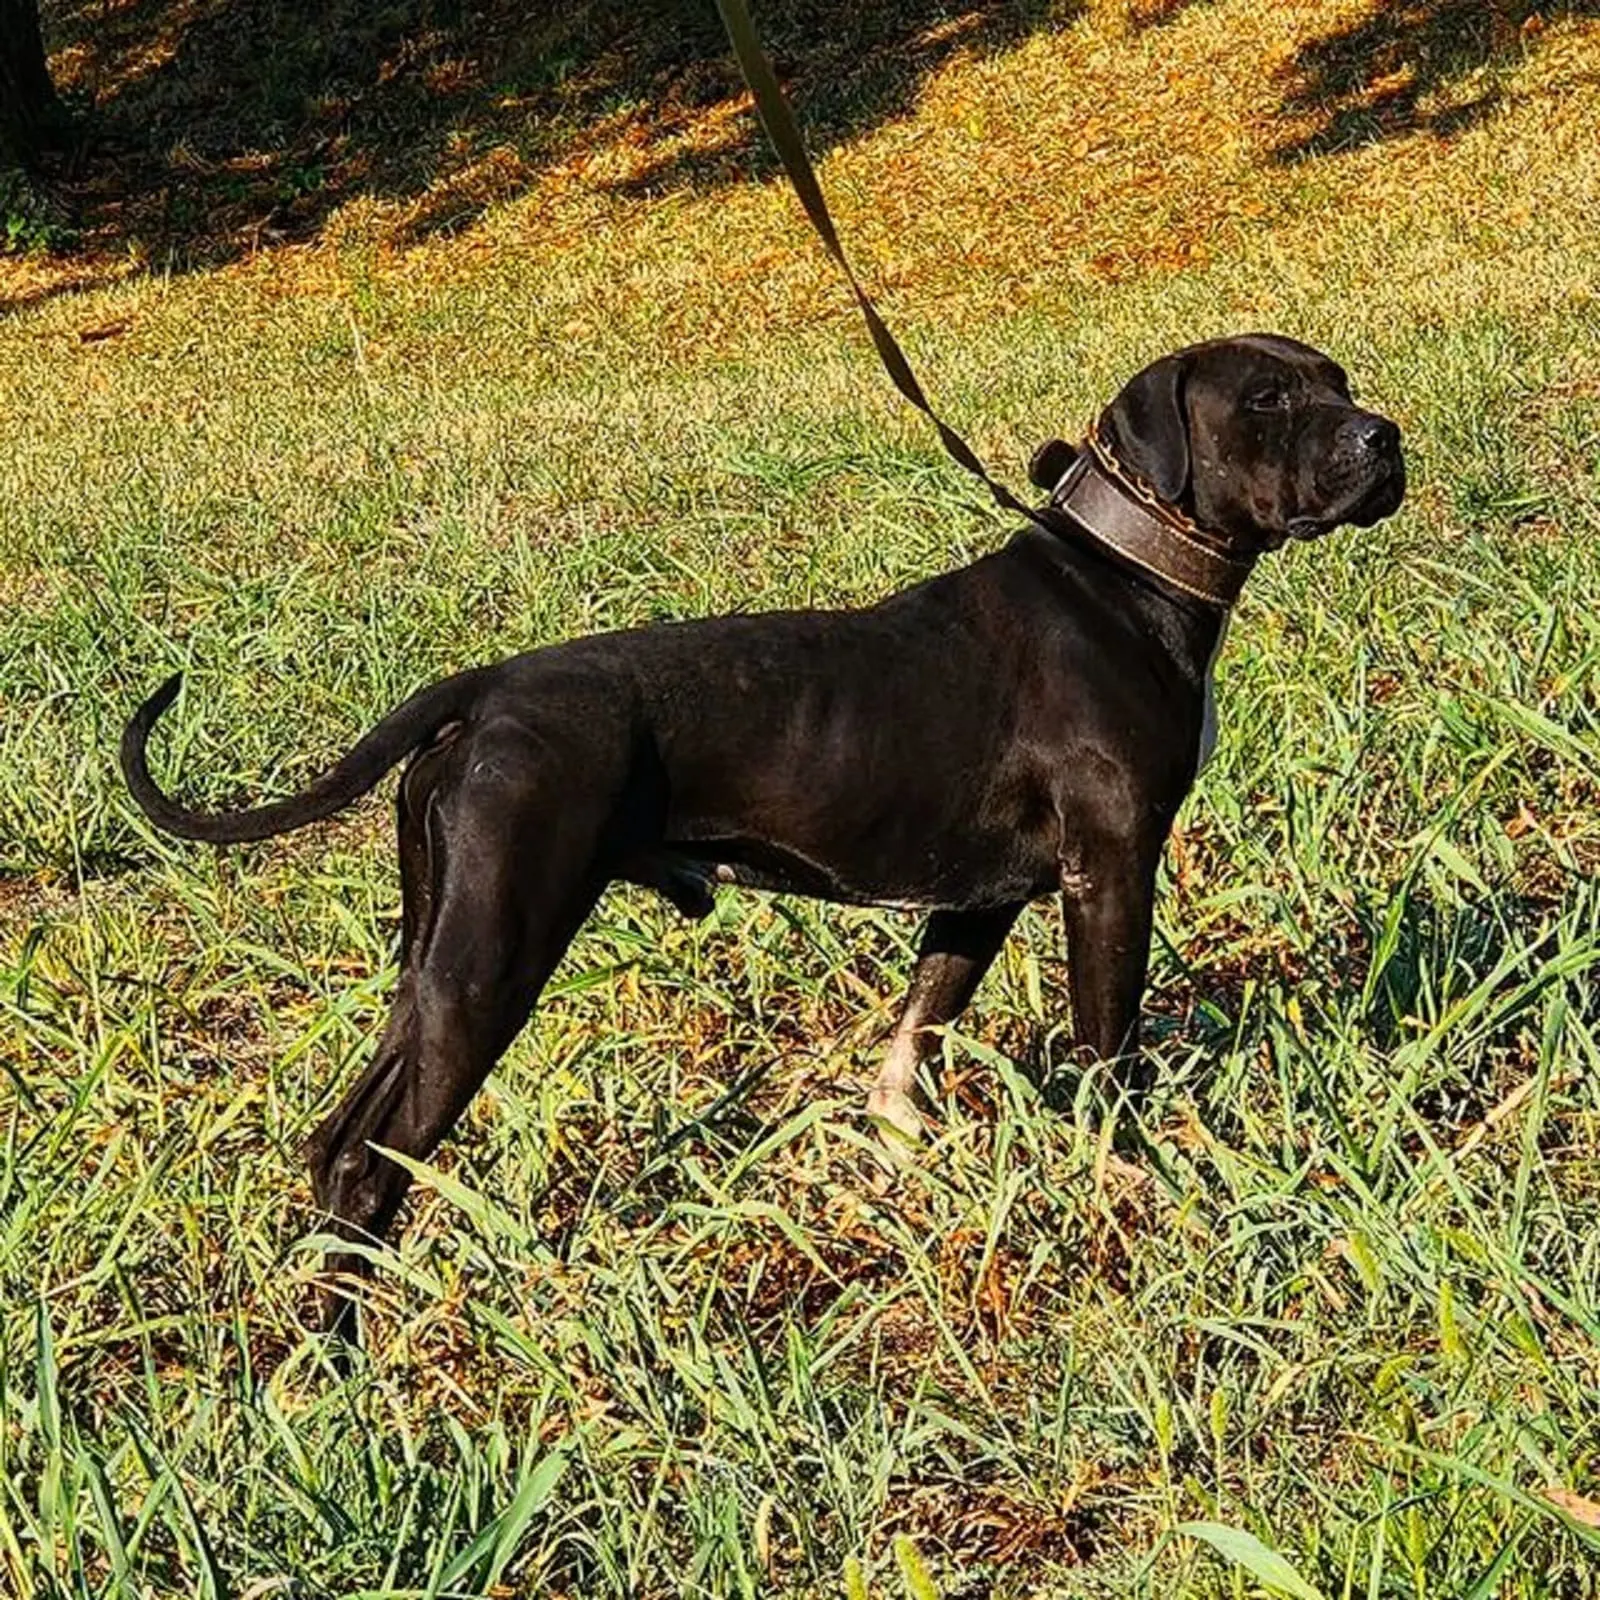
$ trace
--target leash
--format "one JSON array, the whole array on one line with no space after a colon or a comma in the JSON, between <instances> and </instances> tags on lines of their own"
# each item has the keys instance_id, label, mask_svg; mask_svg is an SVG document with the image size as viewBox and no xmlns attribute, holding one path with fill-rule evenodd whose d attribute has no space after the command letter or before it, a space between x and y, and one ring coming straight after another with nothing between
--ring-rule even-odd
<instances>
[{"instance_id":1,"label":"leash","mask_svg":"<svg viewBox=\"0 0 1600 1600\"><path fill-rule=\"evenodd\" d=\"M931 421L948 456L986 486L996 504L1049 531L1059 531L1045 516L1025 504L993 476L963 436L941 418L928 399L904 353L859 280L841 242L794 117L754 27L745 0L715 0L738 63L768 137L816 234L847 280L885 370L901 395Z\"/></svg>"},{"instance_id":2,"label":"leash","mask_svg":"<svg viewBox=\"0 0 1600 1600\"><path fill-rule=\"evenodd\" d=\"M884 369L900 394L932 423L948 456L985 486L996 504L1057 537L1080 532L1118 557L1197 600L1226 609L1234 603L1255 562L1228 557L1208 543L1199 527L1126 473L1091 426L1084 444L1042 508L1029 507L993 476L966 440L935 411L901 348L860 281L844 249L792 111L757 34L745 0L716 0L717 8L764 129L817 236L847 280Z\"/></svg>"}]
</instances>

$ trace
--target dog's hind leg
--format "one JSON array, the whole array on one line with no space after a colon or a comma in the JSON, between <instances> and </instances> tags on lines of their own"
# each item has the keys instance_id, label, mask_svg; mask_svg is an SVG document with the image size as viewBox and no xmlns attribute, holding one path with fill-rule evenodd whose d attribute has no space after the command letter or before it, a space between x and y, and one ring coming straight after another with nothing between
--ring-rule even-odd
<instances>
[{"instance_id":1,"label":"dog's hind leg","mask_svg":"<svg viewBox=\"0 0 1600 1600\"><path fill-rule=\"evenodd\" d=\"M407 1074L415 1070L418 1032L414 974L404 970L383 1035L367 1068L307 1143L315 1201L335 1236L357 1243L374 1243L387 1227L404 1187L403 1173L368 1152L368 1146L404 1094ZM367 1276L367 1261L357 1254L330 1251L324 1261L324 1277L319 1293L319 1319L323 1330L356 1339L356 1302L347 1293L353 1281ZM399 1175L391 1206L385 1178L389 1171Z\"/></svg>"},{"instance_id":2,"label":"dog's hind leg","mask_svg":"<svg viewBox=\"0 0 1600 1600\"><path fill-rule=\"evenodd\" d=\"M515 732L474 734L444 765L437 784L418 784L417 805L403 792L401 853L406 901L404 964L392 1013L373 1061L309 1144L314 1192L335 1233L354 1242L380 1239L392 1223L409 1184L409 1173L380 1152L381 1148L424 1159L446 1136L531 1012L538 994L605 884L596 859L606 813L604 801L563 762ZM353 1334L355 1309L336 1279L365 1270L359 1255L334 1252L327 1264L335 1280L322 1297L324 1327Z\"/></svg>"},{"instance_id":3,"label":"dog's hind leg","mask_svg":"<svg viewBox=\"0 0 1600 1600\"><path fill-rule=\"evenodd\" d=\"M907 1139L916 1140L922 1131L922 1119L914 1100L918 1070L938 1049L938 1037L931 1030L951 1023L968 1004L1023 907L1019 903L995 908L933 912L926 925L903 1011L892 1036L886 1056L868 1100L867 1112Z\"/></svg>"}]
</instances>

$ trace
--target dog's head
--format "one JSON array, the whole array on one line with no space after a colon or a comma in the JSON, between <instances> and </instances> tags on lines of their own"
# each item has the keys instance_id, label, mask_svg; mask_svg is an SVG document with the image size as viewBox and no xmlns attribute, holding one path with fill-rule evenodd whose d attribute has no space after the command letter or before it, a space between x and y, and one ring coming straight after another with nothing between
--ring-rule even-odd
<instances>
[{"instance_id":1,"label":"dog's head","mask_svg":"<svg viewBox=\"0 0 1600 1600\"><path fill-rule=\"evenodd\" d=\"M1120 465L1235 553L1244 555L1325 533L1345 523L1367 527L1399 508L1406 486L1399 428L1390 420L1355 404L1344 371L1316 349L1282 336L1257 334L1200 343L1151 364L1127 383L1100 419L1099 437Z\"/></svg>"}]
</instances>

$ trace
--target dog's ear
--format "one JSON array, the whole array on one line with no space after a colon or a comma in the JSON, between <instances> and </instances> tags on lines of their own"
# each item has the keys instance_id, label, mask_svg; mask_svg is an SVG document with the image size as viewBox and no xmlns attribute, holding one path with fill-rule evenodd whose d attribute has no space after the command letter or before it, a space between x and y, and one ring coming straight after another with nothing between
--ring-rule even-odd
<instances>
[{"instance_id":1,"label":"dog's ear","mask_svg":"<svg viewBox=\"0 0 1600 1600\"><path fill-rule=\"evenodd\" d=\"M1077 457L1078 452L1075 446L1061 439L1052 439L1043 444L1034 452L1029 465L1029 479L1036 487L1045 492L1052 492Z\"/></svg>"},{"instance_id":2,"label":"dog's ear","mask_svg":"<svg viewBox=\"0 0 1600 1600\"><path fill-rule=\"evenodd\" d=\"M1183 395L1188 363L1180 356L1168 356L1145 368L1126 384L1104 415L1115 437L1108 441L1122 465L1148 482L1163 501L1178 502L1189 482L1191 470L1188 423Z\"/></svg>"}]
</instances>

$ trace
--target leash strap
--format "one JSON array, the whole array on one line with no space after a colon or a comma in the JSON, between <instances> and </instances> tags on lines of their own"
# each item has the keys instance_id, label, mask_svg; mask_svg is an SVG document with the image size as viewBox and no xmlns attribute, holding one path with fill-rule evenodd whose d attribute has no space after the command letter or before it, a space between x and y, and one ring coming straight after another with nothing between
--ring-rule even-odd
<instances>
[{"instance_id":1,"label":"leash strap","mask_svg":"<svg viewBox=\"0 0 1600 1600\"><path fill-rule=\"evenodd\" d=\"M904 353L859 280L841 242L794 117L754 27L745 0L715 1L764 129L816 234L848 282L883 366L899 393L931 421L949 457L984 484L997 505L1060 537L1063 517L1125 560L1203 602L1228 608L1237 597L1254 562L1232 560L1193 536L1197 531L1125 477L1094 431L1043 509L1030 508L991 475L975 451L933 408Z\"/></svg>"},{"instance_id":2,"label":"leash strap","mask_svg":"<svg viewBox=\"0 0 1600 1600\"><path fill-rule=\"evenodd\" d=\"M1048 529L1049 523L993 478L973 448L935 412L901 348L861 284L843 248L795 120L755 30L745 0L715 0L729 39L765 130L817 235L849 283L883 366L900 394L932 422L948 455L981 482L998 505Z\"/></svg>"}]
</instances>

